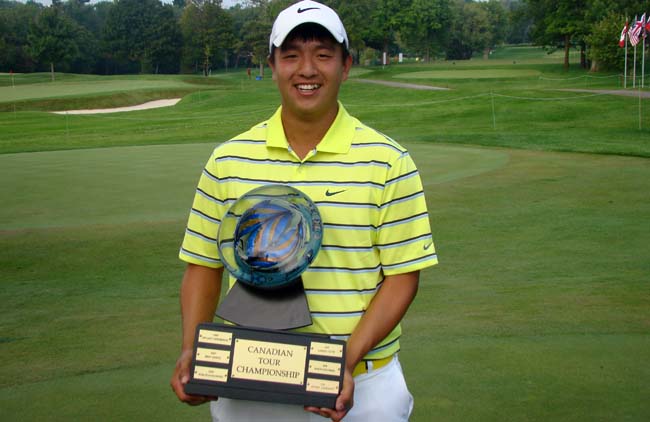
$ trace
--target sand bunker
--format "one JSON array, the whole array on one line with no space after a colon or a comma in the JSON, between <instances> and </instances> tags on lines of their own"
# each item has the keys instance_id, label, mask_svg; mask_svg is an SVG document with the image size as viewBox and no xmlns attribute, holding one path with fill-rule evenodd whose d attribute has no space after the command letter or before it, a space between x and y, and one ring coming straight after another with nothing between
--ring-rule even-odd
<instances>
[{"instance_id":1,"label":"sand bunker","mask_svg":"<svg viewBox=\"0 0 650 422\"><path fill-rule=\"evenodd\" d=\"M51 112L57 114L93 114L112 113L134 111L150 109L173 106L181 100L180 98L173 99L157 100L144 103L139 105L123 107L100 109L72 110Z\"/></svg>"}]
</instances>

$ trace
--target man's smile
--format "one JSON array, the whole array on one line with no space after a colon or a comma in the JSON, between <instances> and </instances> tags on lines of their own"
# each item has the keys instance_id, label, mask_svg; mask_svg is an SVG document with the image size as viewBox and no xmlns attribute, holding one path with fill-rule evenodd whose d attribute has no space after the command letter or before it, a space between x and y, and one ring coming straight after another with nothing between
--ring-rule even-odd
<instances>
[{"instance_id":1,"label":"man's smile","mask_svg":"<svg viewBox=\"0 0 650 422\"><path fill-rule=\"evenodd\" d=\"M295 87L299 90L305 92L309 92L314 91L321 87L321 85L319 84L299 84Z\"/></svg>"}]
</instances>

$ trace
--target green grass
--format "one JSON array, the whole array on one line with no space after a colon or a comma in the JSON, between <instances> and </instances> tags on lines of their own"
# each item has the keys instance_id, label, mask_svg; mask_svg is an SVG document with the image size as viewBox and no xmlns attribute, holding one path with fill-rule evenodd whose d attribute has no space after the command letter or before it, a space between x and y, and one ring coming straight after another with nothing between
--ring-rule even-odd
<instances>
[{"instance_id":1,"label":"green grass","mask_svg":"<svg viewBox=\"0 0 650 422\"><path fill-rule=\"evenodd\" d=\"M650 239L650 228L642 222L650 210L647 193L649 166L646 159L515 151L510 150L508 164L489 173L453 181L426 189L440 251L441 267L428 272L417 300L406 321L403 355L410 356L404 366L422 397L414 420L647 420L650 407L640 392L648 390L650 347L650 288L647 283L650 257L643 243ZM436 150L426 153L415 148L421 162L430 162Z\"/></svg>"},{"instance_id":2,"label":"green grass","mask_svg":"<svg viewBox=\"0 0 650 422\"><path fill-rule=\"evenodd\" d=\"M548 53L544 48L536 46L514 45L507 45L496 49L490 56L490 61L499 61L499 60L518 63L561 63L564 59L564 53L563 49L557 49ZM570 52L570 61L573 63L579 63L579 51L573 48Z\"/></svg>"},{"instance_id":3,"label":"green grass","mask_svg":"<svg viewBox=\"0 0 650 422\"><path fill-rule=\"evenodd\" d=\"M403 141L450 143L557 151L589 152L650 157L650 110L647 99L560 91L564 89L617 89L621 84L619 76L612 74L591 75L573 66L566 74L559 63L507 64L503 61L472 60L467 62L390 66L386 68L356 68L341 92L341 99L349 110L363 121ZM268 74L263 81L248 80L243 72L232 72L207 78L193 78L162 76L133 76L120 80L113 77L106 79L106 85L134 88L117 94L88 93L102 85L102 77L69 77L71 82L44 82L22 87L36 95L38 87L51 85L59 91L72 82L83 95L47 100L32 98L19 102L15 112L11 101L0 103L8 112L0 113L0 153L139 145L220 142L246 129L270 115L280 99ZM120 105L179 95L166 89L135 89L139 84L155 83L188 85L192 91L176 107L138 112L95 115L55 115L34 111L20 111L20 107L33 110L90 108ZM359 82L357 78L399 81L445 87L451 90L436 92L394 88Z\"/></svg>"},{"instance_id":4,"label":"green grass","mask_svg":"<svg viewBox=\"0 0 650 422\"><path fill-rule=\"evenodd\" d=\"M341 98L354 115L405 143L420 168L441 265L423 272L419 294L405 319L401 359L416 404L412 421L576 421L647 420L649 416L650 366L650 254L648 133L637 128L638 99L607 96L583 98L578 94L548 91L558 83L536 78L506 78L502 80L456 80L448 93L403 90L348 81ZM178 289L184 266L176 257L198 175L213 145L270 115L279 99L270 81L249 81L234 73L212 77L215 89L196 91L173 108L101 116L56 116L39 112L0 113L0 231L0 354L0 405L3 420L147 420L176 421L208 419L207 407L192 408L178 403L167 384L181 343ZM365 70L364 78L389 79L409 71L444 70L449 64ZM548 77L568 79L561 87L585 83L578 71L562 74L557 65L530 65ZM521 97L571 98L553 101L513 99L511 93ZM484 61L461 66L491 69ZM615 85L609 78L595 81L602 87ZM492 97L496 113L496 130L492 120Z\"/></svg>"},{"instance_id":5,"label":"green grass","mask_svg":"<svg viewBox=\"0 0 650 422\"><path fill-rule=\"evenodd\" d=\"M77 75L71 74L59 75L54 83L47 75L38 73L15 75L12 81L8 75L0 75L0 112L31 111L52 111L91 108L106 108L138 104L154 99L183 97L194 92L223 88L222 80L215 78L204 78L199 76L175 75L149 75L113 76L105 77L93 75Z\"/></svg>"},{"instance_id":6,"label":"green grass","mask_svg":"<svg viewBox=\"0 0 650 422\"><path fill-rule=\"evenodd\" d=\"M3 99L3 102L12 102L27 99L57 98L70 96L71 97L94 95L135 90L150 89L187 88L190 84L178 81L160 80L151 79L153 80L127 80L123 81L119 80L98 80L94 82L89 82L51 83L28 85L21 85L17 87L4 87L0 88L0 95Z\"/></svg>"}]
</instances>

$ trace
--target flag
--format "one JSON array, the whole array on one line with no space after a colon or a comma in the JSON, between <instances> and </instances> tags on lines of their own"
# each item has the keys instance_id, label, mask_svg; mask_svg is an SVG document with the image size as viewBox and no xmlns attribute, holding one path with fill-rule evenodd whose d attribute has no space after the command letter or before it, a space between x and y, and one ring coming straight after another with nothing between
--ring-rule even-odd
<instances>
[{"instance_id":1,"label":"flag","mask_svg":"<svg viewBox=\"0 0 650 422\"><path fill-rule=\"evenodd\" d=\"M645 13L644 13L636 24L639 25L639 34L642 34L644 39L645 39L646 36L645 31L646 22L645 19Z\"/></svg>"},{"instance_id":2,"label":"flag","mask_svg":"<svg viewBox=\"0 0 650 422\"><path fill-rule=\"evenodd\" d=\"M633 24L628 31L628 34L630 39L630 43L632 46L636 46L639 42L640 41L640 37L643 26L643 24L639 23L642 21L637 21L635 16L634 26ZM645 13L642 18L644 23L645 21Z\"/></svg>"},{"instance_id":3,"label":"flag","mask_svg":"<svg viewBox=\"0 0 650 422\"><path fill-rule=\"evenodd\" d=\"M625 25L621 33L619 43L619 45L622 49L625 45L626 37L626 35L628 31L629 23L626 21Z\"/></svg>"}]
</instances>

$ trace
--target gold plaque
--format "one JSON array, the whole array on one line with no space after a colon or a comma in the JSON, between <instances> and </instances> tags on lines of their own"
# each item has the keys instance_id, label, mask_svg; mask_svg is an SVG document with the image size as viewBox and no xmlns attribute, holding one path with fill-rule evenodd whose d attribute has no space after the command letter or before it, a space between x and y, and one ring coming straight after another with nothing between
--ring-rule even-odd
<instances>
[{"instance_id":1,"label":"gold plaque","mask_svg":"<svg viewBox=\"0 0 650 422\"><path fill-rule=\"evenodd\" d=\"M232 333L219 331L200 330L198 340L200 342L218 345L230 346L232 342Z\"/></svg>"},{"instance_id":2,"label":"gold plaque","mask_svg":"<svg viewBox=\"0 0 650 422\"><path fill-rule=\"evenodd\" d=\"M228 378L228 370L226 369L210 367L202 366L195 366L194 373L194 378L196 379L212 381L219 382L227 382Z\"/></svg>"},{"instance_id":3,"label":"gold plaque","mask_svg":"<svg viewBox=\"0 0 650 422\"><path fill-rule=\"evenodd\" d=\"M326 393L333 394L338 394L339 390L339 382L337 381L326 380L320 379L308 378L306 390L310 392Z\"/></svg>"},{"instance_id":4,"label":"gold plaque","mask_svg":"<svg viewBox=\"0 0 650 422\"><path fill-rule=\"evenodd\" d=\"M228 364L230 360L230 351L224 350L207 348L203 348L199 347L196 352L196 359L197 361L217 363L224 364Z\"/></svg>"},{"instance_id":5,"label":"gold plaque","mask_svg":"<svg viewBox=\"0 0 650 422\"><path fill-rule=\"evenodd\" d=\"M326 343L320 342L312 342L310 348L310 352L312 355L316 355L334 357L340 358L343 354L343 345L341 344Z\"/></svg>"},{"instance_id":6,"label":"gold plaque","mask_svg":"<svg viewBox=\"0 0 650 422\"><path fill-rule=\"evenodd\" d=\"M336 376L341 372L341 363L329 362L325 361L311 360L309 363L308 372L314 374L318 374Z\"/></svg>"},{"instance_id":7,"label":"gold plaque","mask_svg":"<svg viewBox=\"0 0 650 422\"><path fill-rule=\"evenodd\" d=\"M251 380L282 383L299 385L304 383L304 368L308 349L304 346L239 339L236 339L233 355L232 377Z\"/></svg>"},{"instance_id":8,"label":"gold plaque","mask_svg":"<svg viewBox=\"0 0 650 422\"><path fill-rule=\"evenodd\" d=\"M268 330L221 324L204 323L197 326L190 379L184 388L186 393L192 395L295 404L331 408L335 406L344 375L345 341L330 339L326 336Z\"/></svg>"}]
</instances>

